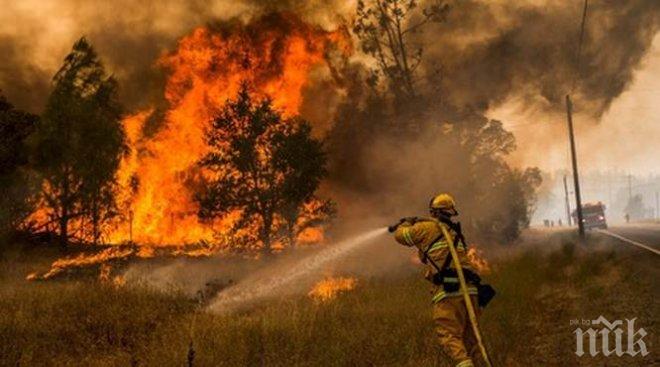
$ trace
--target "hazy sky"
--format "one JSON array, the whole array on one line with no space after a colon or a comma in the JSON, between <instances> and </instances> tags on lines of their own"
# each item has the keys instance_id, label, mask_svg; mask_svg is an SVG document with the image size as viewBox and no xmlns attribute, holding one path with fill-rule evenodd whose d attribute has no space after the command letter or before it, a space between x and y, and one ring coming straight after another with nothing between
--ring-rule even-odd
<instances>
[{"instance_id":1,"label":"hazy sky","mask_svg":"<svg viewBox=\"0 0 660 367\"><path fill-rule=\"evenodd\" d=\"M660 36L656 36L651 49L634 75L634 80L628 89L615 100L610 108L599 121L578 113L573 117L576 130L578 155L582 170L596 169L601 170L617 169L642 174L651 172L660 173ZM510 100L488 112L490 117L502 120L516 134L518 149L510 159L517 164L538 166L547 170L570 168L569 147L565 113L552 114L545 110L541 112L522 108L516 100Z\"/></svg>"}]
</instances>

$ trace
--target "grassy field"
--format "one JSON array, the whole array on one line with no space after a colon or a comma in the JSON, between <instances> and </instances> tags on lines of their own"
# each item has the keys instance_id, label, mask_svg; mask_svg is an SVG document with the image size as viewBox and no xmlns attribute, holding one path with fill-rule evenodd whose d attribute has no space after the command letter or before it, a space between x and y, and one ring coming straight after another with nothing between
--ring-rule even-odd
<instances>
[{"instance_id":1,"label":"grassy field","mask_svg":"<svg viewBox=\"0 0 660 367\"><path fill-rule=\"evenodd\" d=\"M93 279L66 279L43 282L26 282L22 278L37 265L46 266L51 257L40 250L13 249L4 253L0 265L0 366L184 366L190 364L200 366L450 366L434 338L427 283L413 270L397 277L360 279L356 289L326 303L315 302L304 295L268 302L235 315L213 315L200 310L195 300L176 292L164 292L133 286L116 287L100 283ZM610 319L637 317L639 326L652 330L658 313L656 271L645 271L645 267L653 268L655 260L594 240L588 246L576 246L568 234L537 235L514 250L503 251L492 261L493 271L487 280L500 292L482 317L482 328L496 366L546 366L603 365L605 360L574 356L575 340L570 320L574 318L595 318L602 314ZM655 357L652 352L648 357L606 359L608 366L651 365ZM657 336L652 335L646 344L657 345Z\"/></svg>"}]
</instances>

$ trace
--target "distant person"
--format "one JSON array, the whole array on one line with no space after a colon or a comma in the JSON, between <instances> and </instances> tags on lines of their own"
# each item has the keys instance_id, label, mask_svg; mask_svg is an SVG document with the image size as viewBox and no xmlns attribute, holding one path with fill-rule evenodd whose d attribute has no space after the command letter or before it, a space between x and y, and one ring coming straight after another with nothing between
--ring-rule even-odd
<instances>
[{"instance_id":1,"label":"distant person","mask_svg":"<svg viewBox=\"0 0 660 367\"><path fill-rule=\"evenodd\" d=\"M451 219L458 215L453 198L447 194L440 194L432 199L430 203L431 218L404 218L397 224L390 227L390 232L394 232L396 241L405 246L417 248L420 259L427 267L425 278L433 284L433 315L438 341L457 367L474 367L473 360L479 355L480 350L463 292L468 292L474 311L475 325L481 309L488 303L495 293L491 286L480 284L480 277L470 263L467 256L467 243L462 233L460 223ZM466 287L462 288L459 281L456 265L452 258L445 232L450 236L455 247L466 282Z\"/></svg>"},{"instance_id":2,"label":"distant person","mask_svg":"<svg viewBox=\"0 0 660 367\"><path fill-rule=\"evenodd\" d=\"M563 226L563 224L561 219L558 219L558 226L561 227Z\"/></svg>"},{"instance_id":3,"label":"distant person","mask_svg":"<svg viewBox=\"0 0 660 367\"><path fill-rule=\"evenodd\" d=\"M626 213L624 217L627 224L628 222L629 224L630 218L630 217L628 213Z\"/></svg>"}]
</instances>

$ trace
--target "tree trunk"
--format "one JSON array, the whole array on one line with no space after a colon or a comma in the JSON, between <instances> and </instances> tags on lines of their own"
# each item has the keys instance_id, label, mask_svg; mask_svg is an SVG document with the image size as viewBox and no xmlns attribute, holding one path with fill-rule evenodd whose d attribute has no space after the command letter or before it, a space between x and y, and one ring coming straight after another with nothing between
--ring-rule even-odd
<instances>
[{"instance_id":1,"label":"tree trunk","mask_svg":"<svg viewBox=\"0 0 660 367\"><path fill-rule=\"evenodd\" d=\"M287 237L288 245L291 249L295 244L295 219L297 218L293 218L287 221Z\"/></svg>"},{"instance_id":2,"label":"tree trunk","mask_svg":"<svg viewBox=\"0 0 660 367\"><path fill-rule=\"evenodd\" d=\"M62 249L66 249L67 248L68 238L68 214L66 213L66 209L63 208L62 216L61 216L59 220L60 234L59 239L60 245Z\"/></svg>"},{"instance_id":3,"label":"tree trunk","mask_svg":"<svg viewBox=\"0 0 660 367\"><path fill-rule=\"evenodd\" d=\"M93 198L92 206L91 210L92 210L92 227L93 245L97 245L100 237L99 222L99 211L98 198L94 197L96 198Z\"/></svg>"},{"instance_id":4,"label":"tree trunk","mask_svg":"<svg viewBox=\"0 0 660 367\"><path fill-rule=\"evenodd\" d=\"M68 232L69 210L69 204L70 200L69 195L69 181L66 173L62 183L62 192L60 201L61 209L61 214L59 220L60 234L59 239L60 245L63 249L67 249L68 239Z\"/></svg>"},{"instance_id":5,"label":"tree trunk","mask_svg":"<svg viewBox=\"0 0 660 367\"><path fill-rule=\"evenodd\" d=\"M271 214L266 214L263 219L264 221L261 238L263 243L262 253L266 257L271 255L271 232L273 219Z\"/></svg>"}]
</instances>

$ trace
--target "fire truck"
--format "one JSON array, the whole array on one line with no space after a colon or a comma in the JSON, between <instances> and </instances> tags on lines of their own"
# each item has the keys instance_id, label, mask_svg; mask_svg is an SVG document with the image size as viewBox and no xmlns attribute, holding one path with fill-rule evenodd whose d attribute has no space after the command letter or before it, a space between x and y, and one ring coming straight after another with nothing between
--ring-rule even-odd
<instances>
[{"instance_id":1,"label":"fire truck","mask_svg":"<svg viewBox=\"0 0 660 367\"><path fill-rule=\"evenodd\" d=\"M586 203L582 205L582 209L584 228L587 229L599 228L602 229L607 229L607 224L605 216L605 210L606 208L604 204L600 202L595 203ZM577 223L577 211L573 211L572 216L575 223Z\"/></svg>"}]
</instances>

